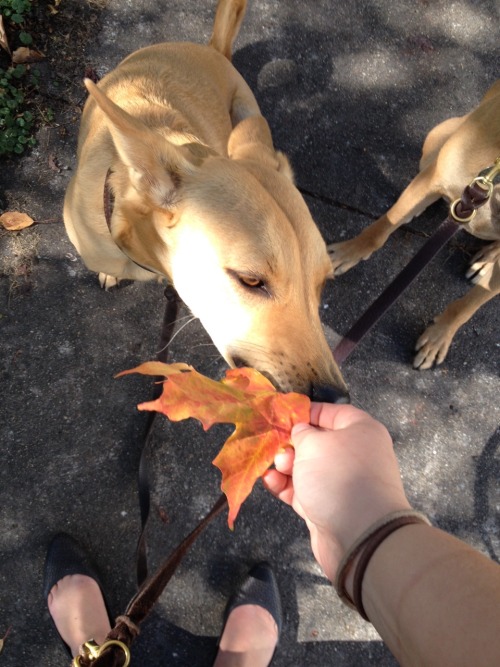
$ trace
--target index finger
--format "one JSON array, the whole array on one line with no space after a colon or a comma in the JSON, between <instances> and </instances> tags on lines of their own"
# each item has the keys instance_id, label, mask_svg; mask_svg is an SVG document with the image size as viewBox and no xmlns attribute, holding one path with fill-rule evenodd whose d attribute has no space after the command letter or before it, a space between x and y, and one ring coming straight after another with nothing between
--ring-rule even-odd
<instances>
[{"instance_id":1,"label":"index finger","mask_svg":"<svg viewBox=\"0 0 500 667\"><path fill-rule=\"evenodd\" d=\"M310 422L312 425L331 430L343 429L353 424L367 419L371 419L369 415L363 411L349 404L336 404L311 402Z\"/></svg>"}]
</instances>

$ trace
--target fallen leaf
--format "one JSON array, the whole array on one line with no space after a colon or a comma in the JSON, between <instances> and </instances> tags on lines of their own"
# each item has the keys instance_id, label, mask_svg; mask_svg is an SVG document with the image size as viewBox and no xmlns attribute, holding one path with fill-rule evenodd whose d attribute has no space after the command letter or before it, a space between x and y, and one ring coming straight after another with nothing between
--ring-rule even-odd
<instances>
[{"instance_id":1,"label":"fallen leaf","mask_svg":"<svg viewBox=\"0 0 500 667\"><path fill-rule=\"evenodd\" d=\"M11 231L17 231L23 229L32 225L34 221L31 217L26 214L14 211L15 212L6 212L0 216L0 223L6 230Z\"/></svg>"},{"instance_id":2,"label":"fallen leaf","mask_svg":"<svg viewBox=\"0 0 500 667\"><path fill-rule=\"evenodd\" d=\"M7 630L3 637L3 638L0 639L0 653L2 653L4 646L5 641L7 638L12 628L12 626L10 626Z\"/></svg>"},{"instance_id":3,"label":"fallen leaf","mask_svg":"<svg viewBox=\"0 0 500 667\"><path fill-rule=\"evenodd\" d=\"M54 154L50 154L48 158L48 162L50 170L56 171L60 174L61 170L57 163L57 158Z\"/></svg>"},{"instance_id":4,"label":"fallen leaf","mask_svg":"<svg viewBox=\"0 0 500 667\"><path fill-rule=\"evenodd\" d=\"M21 64L37 62L44 59L45 55L35 49L31 49L27 47L18 47L12 54L12 62L16 64Z\"/></svg>"},{"instance_id":5,"label":"fallen leaf","mask_svg":"<svg viewBox=\"0 0 500 667\"><path fill-rule=\"evenodd\" d=\"M271 465L277 452L289 444L292 426L296 423L309 421L310 401L307 396L295 393L284 394L276 391L272 383L256 370L250 368L230 369L222 380L216 381L202 375L186 364L164 364L160 362L149 362L121 373L117 377L132 373L167 377L161 396L156 400L138 405L138 410L159 411L173 421L179 421L191 417L198 419L206 431L215 423L233 423L236 428L212 463L222 471L222 489L227 496L229 508L228 523L231 530L241 505L251 492L255 482Z\"/></svg>"},{"instance_id":6,"label":"fallen leaf","mask_svg":"<svg viewBox=\"0 0 500 667\"><path fill-rule=\"evenodd\" d=\"M1 47L10 54L11 54L11 52L5 30L3 22L3 17L4 16L0 15L0 47Z\"/></svg>"}]
</instances>

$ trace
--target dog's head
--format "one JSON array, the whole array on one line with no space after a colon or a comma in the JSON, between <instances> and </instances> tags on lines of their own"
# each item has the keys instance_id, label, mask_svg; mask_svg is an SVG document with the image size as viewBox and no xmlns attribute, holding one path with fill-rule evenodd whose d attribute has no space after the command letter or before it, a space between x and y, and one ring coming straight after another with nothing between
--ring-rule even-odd
<instances>
[{"instance_id":1,"label":"dog's head","mask_svg":"<svg viewBox=\"0 0 500 667\"><path fill-rule=\"evenodd\" d=\"M268 125L261 116L250 117L237 124L230 137L227 156L221 156L195 142L176 144L124 112L93 86L88 87L106 116L118 159L113 167L112 186L117 196L111 226L113 240L127 256L145 268L168 277L187 306L198 317L222 355L231 366L252 366L265 374L280 390L306 393L316 400L347 401L346 386L325 339L318 312L323 285L331 275L331 266L324 242L295 184L286 157L274 151Z\"/></svg>"}]
</instances>

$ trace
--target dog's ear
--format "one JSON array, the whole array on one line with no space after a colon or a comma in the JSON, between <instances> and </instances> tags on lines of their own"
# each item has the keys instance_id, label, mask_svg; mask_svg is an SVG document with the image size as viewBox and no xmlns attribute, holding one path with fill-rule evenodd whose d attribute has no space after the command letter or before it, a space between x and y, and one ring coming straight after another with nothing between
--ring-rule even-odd
<instances>
[{"instance_id":1,"label":"dog's ear","mask_svg":"<svg viewBox=\"0 0 500 667\"><path fill-rule=\"evenodd\" d=\"M242 120L233 128L228 141L228 154L231 159L239 160L244 159L250 159L265 163L272 168L282 173L293 182L294 181L293 172L285 155L279 151L275 151L269 126L266 120L260 115L248 116Z\"/></svg>"},{"instance_id":2,"label":"dog's ear","mask_svg":"<svg viewBox=\"0 0 500 667\"><path fill-rule=\"evenodd\" d=\"M132 184L137 191L151 200L152 204L168 209L175 204L182 179L188 174L192 173L195 168L194 162L188 159L189 152L171 143L150 129L143 123L110 100L91 80L85 79L85 86L105 115L114 144L120 158L127 167Z\"/></svg>"}]
</instances>

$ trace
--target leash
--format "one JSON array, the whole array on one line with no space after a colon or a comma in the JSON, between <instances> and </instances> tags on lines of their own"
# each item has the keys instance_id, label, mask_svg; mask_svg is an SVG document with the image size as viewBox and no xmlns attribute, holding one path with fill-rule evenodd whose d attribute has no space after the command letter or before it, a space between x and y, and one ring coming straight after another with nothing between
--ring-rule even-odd
<instances>
[{"instance_id":1,"label":"leash","mask_svg":"<svg viewBox=\"0 0 500 667\"><path fill-rule=\"evenodd\" d=\"M148 457L153 430L158 414L157 412L149 412L140 456L138 475L138 498L141 521L141 528L136 550L136 575L138 587L146 580L148 574L146 533L150 512L150 474ZM165 290L164 295L166 299L166 304L161 331L159 351L157 355L157 360L164 363L168 363L169 348L168 347L172 337L177 319L179 307L181 302L174 288L168 284ZM165 377L156 377L153 388L152 400L156 400L161 394Z\"/></svg>"},{"instance_id":2,"label":"leash","mask_svg":"<svg viewBox=\"0 0 500 667\"><path fill-rule=\"evenodd\" d=\"M354 350L362 339L416 278L425 267L449 240L454 236L461 226L469 222L475 217L477 209L489 201L493 190L493 180L500 172L500 155L486 175L476 177L464 190L460 198L451 203L448 216L435 232L424 244L405 267L398 274L348 331L332 352L339 367Z\"/></svg>"},{"instance_id":3,"label":"leash","mask_svg":"<svg viewBox=\"0 0 500 667\"><path fill-rule=\"evenodd\" d=\"M156 571L150 579L145 581L129 603L124 614L117 617L114 628L109 632L103 644L99 646L94 641L86 642L82 648L82 654L73 660L74 667L127 667L130 662L130 654L129 647L140 632L140 625L148 615L185 555L197 538L214 518L227 506L227 499L223 493L216 502L211 510L194 529L179 545Z\"/></svg>"},{"instance_id":4,"label":"leash","mask_svg":"<svg viewBox=\"0 0 500 667\"><path fill-rule=\"evenodd\" d=\"M140 625L151 611L185 555L197 538L214 518L227 506L226 494L221 494L210 511L164 561L152 576L148 579L146 530L150 514L150 493L148 453L154 426L158 413L152 411L148 416L139 464L138 483L138 493L141 521L141 529L136 551L136 561L138 590L128 604L124 614L117 617L114 626L100 646L91 640L83 644L80 656L76 657L72 663L73 667L128 667L131 659L130 646L140 632ZM160 350L157 356L157 360L167 364L169 349L168 348L176 323L180 300L173 287L169 286L165 289L166 304L160 340ZM156 400L160 396L165 377L156 377L152 400Z\"/></svg>"},{"instance_id":5,"label":"leash","mask_svg":"<svg viewBox=\"0 0 500 667\"><path fill-rule=\"evenodd\" d=\"M152 576L148 579L146 531L150 514L150 491L148 453L154 426L158 413L149 413L142 444L138 475L138 494L141 522L141 529L136 549L136 571L138 590L128 604L125 613L116 619L114 627L100 646L93 640L84 643L81 648L81 654L73 660L72 667L128 667L131 658L130 646L140 631L139 626L154 606L185 555L197 538L214 518L227 506L227 497L222 493L210 511L164 561ZM163 320L157 359L164 363L168 362L169 346L175 326L181 301L173 287L169 284L165 290L166 305ZM113 170L109 169L105 178L103 197L104 214L108 228L111 234L111 221L114 205L114 195L108 182ZM152 400L156 400L161 395L164 376L155 378Z\"/></svg>"},{"instance_id":6,"label":"leash","mask_svg":"<svg viewBox=\"0 0 500 667\"><path fill-rule=\"evenodd\" d=\"M92 640L85 642L81 648L81 655L74 659L71 667L128 667L131 659L130 646L140 632L140 625L151 611L185 555L197 538L214 518L227 506L226 494L221 494L210 511L164 561L152 576L148 579L146 530L150 514L150 493L148 453L154 425L158 413L152 411L148 416L139 464L138 483L138 493L141 521L141 529L136 551L136 561L138 590L128 604L124 614L117 617L114 626L100 646ZM177 319L180 300L173 287L168 286L165 290L166 304L160 340L160 349L156 359L167 364L170 343ZM160 376L154 384L153 401L161 394L164 377Z\"/></svg>"},{"instance_id":7,"label":"leash","mask_svg":"<svg viewBox=\"0 0 500 667\"><path fill-rule=\"evenodd\" d=\"M138 498L141 522L141 528L136 549L136 573L137 585L141 586L148 576L146 531L150 513L150 499L149 466L148 457L153 429L157 416L157 412L149 412L141 449L138 473ZM163 319L157 360L164 363L168 363L169 346L178 316L179 306L181 302L173 286L168 285L165 290L166 305ZM105 177L103 196L103 207L106 223L110 234L112 234L111 220L113 213L115 201L115 197L110 186L110 178L113 172L109 167ZM154 382L152 400L156 400L161 394L164 377L156 377Z\"/></svg>"}]
</instances>

